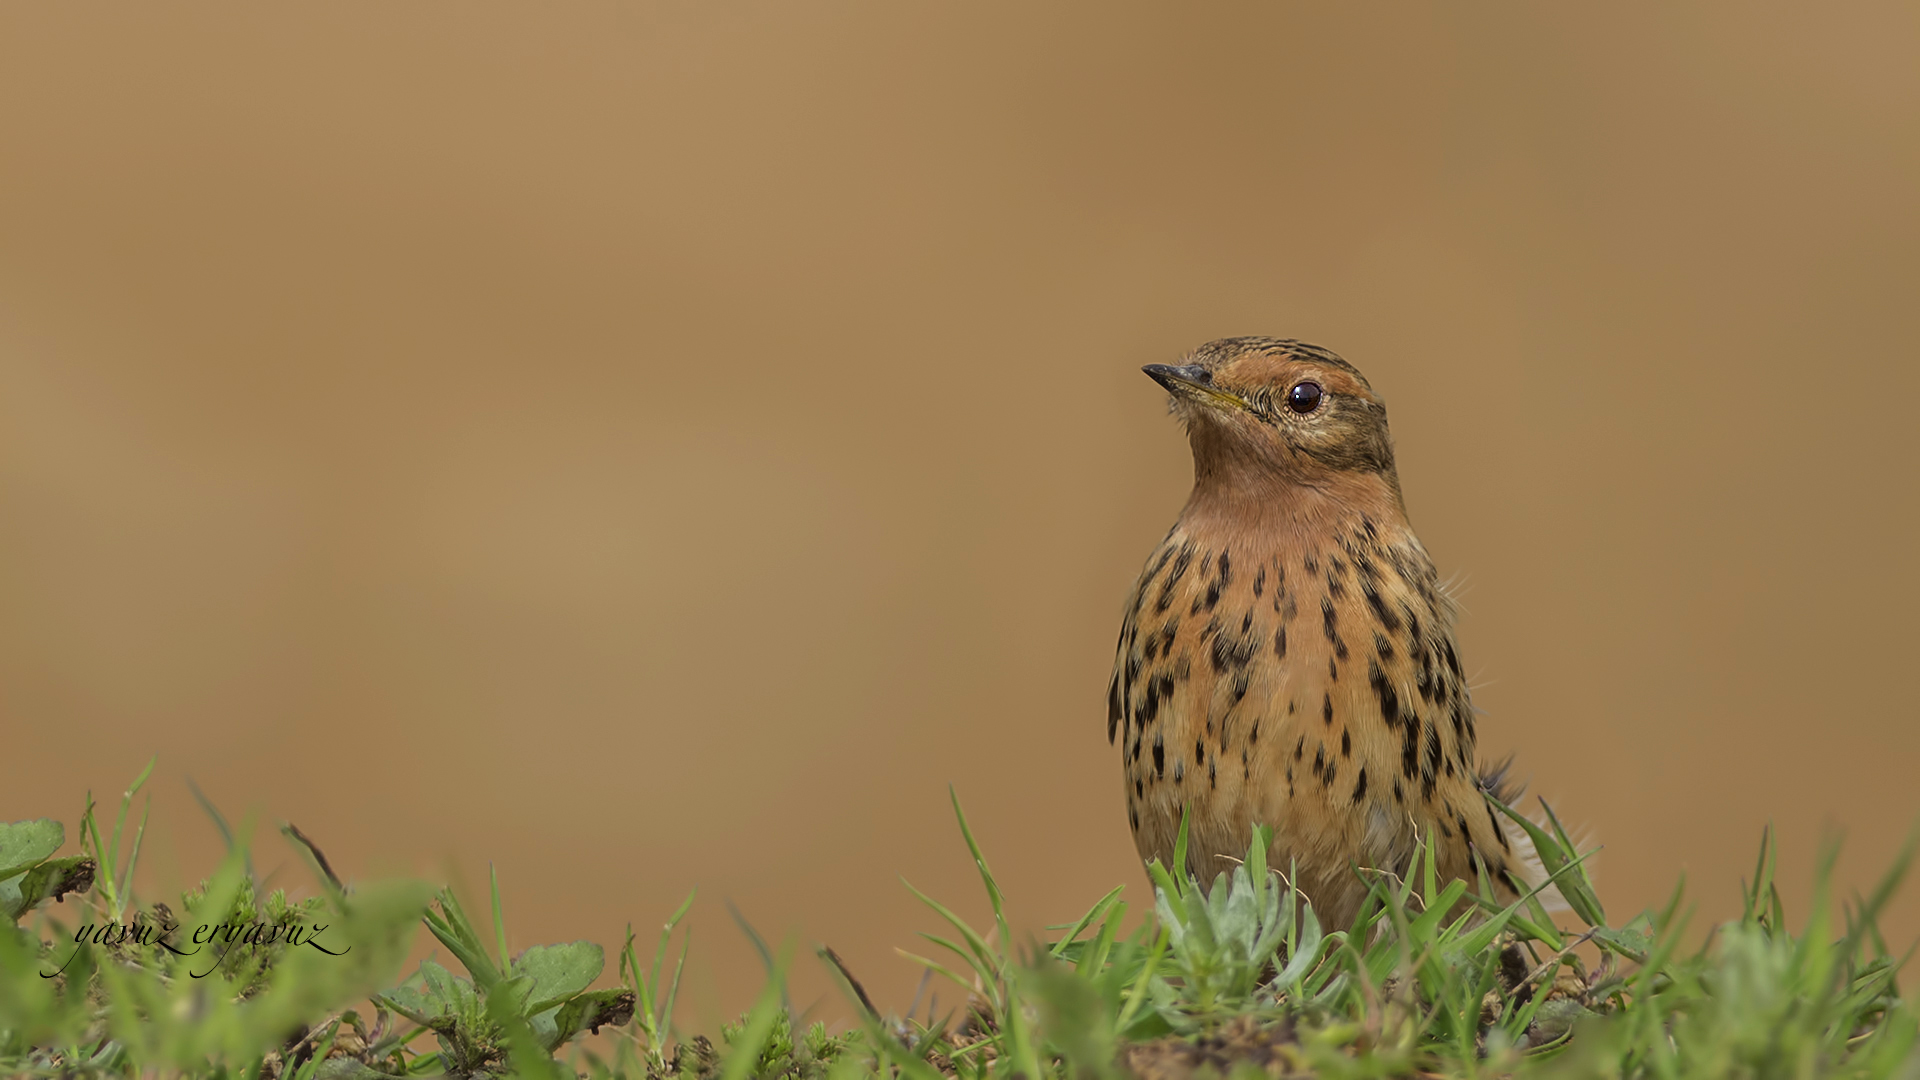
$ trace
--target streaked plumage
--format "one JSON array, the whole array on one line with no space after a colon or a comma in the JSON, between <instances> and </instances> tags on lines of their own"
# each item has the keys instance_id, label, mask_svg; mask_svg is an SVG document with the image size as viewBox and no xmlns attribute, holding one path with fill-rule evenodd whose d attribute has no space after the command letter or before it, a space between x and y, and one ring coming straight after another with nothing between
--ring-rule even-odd
<instances>
[{"instance_id":1,"label":"streaked plumage","mask_svg":"<svg viewBox=\"0 0 1920 1080\"><path fill-rule=\"evenodd\" d=\"M1347 926L1365 890L1352 865L1403 871L1419 836L1431 830L1439 842L1443 875L1474 878L1470 849L1477 849L1500 885L1537 874L1524 834L1496 816L1481 794L1501 783L1476 769L1474 715L1454 635L1455 610L1404 513L1383 403L1356 369L1327 350L1289 340L1243 338L1209 342L1177 365L1146 368L1167 390L1192 442L1196 482L1179 519L1149 560L1126 607L1109 694L1108 739L1121 747L1130 825L1141 857L1170 863L1182 806L1191 806L1190 865L1206 880L1244 856L1256 822L1276 829L1269 862L1280 869L1297 862L1299 884L1331 926Z\"/></svg>"}]
</instances>

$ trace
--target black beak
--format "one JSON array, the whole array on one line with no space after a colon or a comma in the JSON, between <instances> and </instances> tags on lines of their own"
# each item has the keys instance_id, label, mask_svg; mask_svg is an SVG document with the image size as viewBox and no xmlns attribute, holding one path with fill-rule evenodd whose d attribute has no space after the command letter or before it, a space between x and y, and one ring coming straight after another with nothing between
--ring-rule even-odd
<instances>
[{"instance_id":1,"label":"black beak","mask_svg":"<svg viewBox=\"0 0 1920 1080\"><path fill-rule=\"evenodd\" d=\"M1145 366L1142 370L1168 391L1175 400L1185 400L1211 408L1248 409L1247 402L1236 394L1214 385L1210 372L1198 363L1181 366L1155 364Z\"/></svg>"},{"instance_id":2,"label":"black beak","mask_svg":"<svg viewBox=\"0 0 1920 1080\"><path fill-rule=\"evenodd\" d=\"M1179 392L1187 388L1208 386L1211 382L1210 373L1200 364L1177 366L1162 364L1149 364L1141 370L1170 392Z\"/></svg>"}]
</instances>

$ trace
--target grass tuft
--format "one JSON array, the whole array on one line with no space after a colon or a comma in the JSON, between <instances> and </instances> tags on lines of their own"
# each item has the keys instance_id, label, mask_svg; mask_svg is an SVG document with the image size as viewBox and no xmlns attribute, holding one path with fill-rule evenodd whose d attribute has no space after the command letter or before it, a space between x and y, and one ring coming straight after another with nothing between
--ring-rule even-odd
<instances>
[{"instance_id":1,"label":"grass tuft","mask_svg":"<svg viewBox=\"0 0 1920 1080\"><path fill-rule=\"evenodd\" d=\"M795 949L772 950L737 910L732 916L768 964L768 983L748 1013L712 1038L680 1029L674 1010L689 948L692 893L662 925L649 961L629 928L609 987L594 989L606 966L602 946L581 940L509 953L497 878L490 873L491 933L482 935L451 891L413 882L344 885L314 842L289 824L280 831L315 871L319 896L261 895L245 837L202 797L229 844L221 867L174 906L136 896L132 884L146 813L123 852L125 823L152 763L125 793L111 833L103 836L90 796L78 824L81 854L58 859L66 827L48 818L0 826L0 1071L31 1076L192 1076L303 1080L523 1076L637 1080L941 1080L1327 1076L1887 1077L1920 1075L1920 1023L1897 982L1908 955L1891 953L1877 922L1914 861L1918 832L1867 896L1834 898L1835 844L1821 849L1809 912L1793 926L1777 889L1775 835L1765 830L1739 915L1687 950L1684 882L1660 910L1609 923L1578 850L1549 807L1544 828L1515 814L1580 926L1556 926L1534 893L1502 905L1482 866L1473 881L1440 881L1429 836L1403 874L1356 869L1369 889L1351 927L1324 927L1287 870L1266 865L1269 835L1259 829L1243 863L1207 882L1187 870L1184 823L1174 868L1151 864L1152 906L1130 931L1124 888L1110 890L1052 940L1014 940L1001 891L956 796L953 812L993 914L982 929L915 889L941 926L921 935L931 949L901 955L960 989L963 1005L944 1014L884 1011L830 948L816 950L856 1010L855 1026L838 1032L796 1019L784 992ZM427 960L402 979L399 968L419 926L434 935L454 967Z\"/></svg>"}]
</instances>

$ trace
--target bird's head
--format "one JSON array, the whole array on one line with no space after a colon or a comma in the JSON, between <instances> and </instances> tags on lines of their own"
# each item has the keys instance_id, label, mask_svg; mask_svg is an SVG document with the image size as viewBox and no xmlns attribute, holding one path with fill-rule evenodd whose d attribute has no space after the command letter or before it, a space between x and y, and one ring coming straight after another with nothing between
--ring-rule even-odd
<instances>
[{"instance_id":1,"label":"bird's head","mask_svg":"<svg viewBox=\"0 0 1920 1080\"><path fill-rule=\"evenodd\" d=\"M1154 364L1142 369L1170 393L1170 408L1186 425L1194 453L1196 490L1228 485L1249 495L1270 494L1275 487L1364 490L1379 489L1398 504L1399 492L1384 403L1357 369L1330 351L1290 340L1266 338L1234 338L1211 342L1193 351L1178 365Z\"/></svg>"}]
</instances>

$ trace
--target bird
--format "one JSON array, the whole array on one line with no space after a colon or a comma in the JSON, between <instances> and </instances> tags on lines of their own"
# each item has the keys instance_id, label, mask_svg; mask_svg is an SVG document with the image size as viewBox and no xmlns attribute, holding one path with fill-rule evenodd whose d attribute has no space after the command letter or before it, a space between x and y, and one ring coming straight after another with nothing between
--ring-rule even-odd
<instances>
[{"instance_id":1,"label":"bird","mask_svg":"<svg viewBox=\"0 0 1920 1080\"><path fill-rule=\"evenodd\" d=\"M1108 694L1107 740L1121 751L1129 825L1140 857L1171 868L1183 815L1189 831L1188 870L1203 884L1246 858L1257 824L1273 829L1267 865L1289 874L1324 926L1347 929L1370 887L1360 867L1407 874L1418 842L1431 835L1441 880L1477 881L1476 856L1505 902L1544 878L1527 834L1490 806L1489 797L1511 806L1520 794L1506 763L1477 770L1475 716L1455 634L1457 608L1407 519L1383 400L1357 368L1330 350L1292 339L1237 337L1208 342L1174 363L1142 368L1163 389L1192 446L1193 487L1175 523L1148 559L1126 603Z\"/></svg>"}]
</instances>

